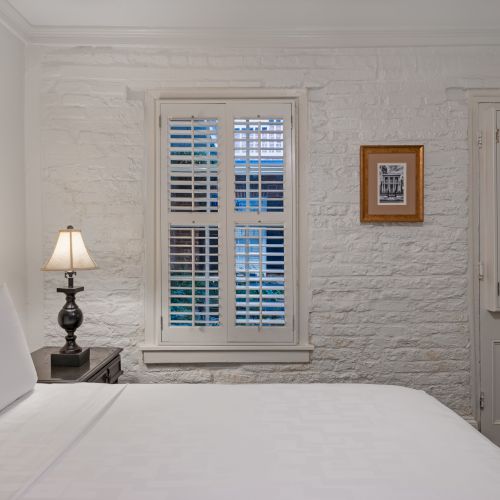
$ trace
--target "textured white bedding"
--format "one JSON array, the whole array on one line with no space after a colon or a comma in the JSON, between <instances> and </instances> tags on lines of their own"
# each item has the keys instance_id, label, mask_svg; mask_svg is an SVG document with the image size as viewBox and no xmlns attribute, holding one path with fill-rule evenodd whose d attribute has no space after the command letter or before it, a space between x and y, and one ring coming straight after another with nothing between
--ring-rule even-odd
<instances>
[{"instance_id":1,"label":"textured white bedding","mask_svg":"<svg viewBox=\"0 0 500 500\"><path fill-rule=\"evenodd\" d=\"M66 450L72 446L79 437L83 435L88 426L95 422L106 408L126 386L95 384L55 385L36 384L34 391L4 410L0 415L0 499L10 498L24 489L41 474Z\"/></svg>"},{"instance_id":2,"label":"textured white bedding","mask_svg":"<svg viewBox=\"0 0 500 500\"><path fill-rule=\"evenodd\" d=\"M56 445L44 471L36 471L37 478L25 479L28 486L19 492L19 499L154 499L185 500L204 499L369 500L463 500L467 499L496 500L500 499L500 450L452 412L423 392L390 386L313 384L305 385L129 385L103 410L97 412L92 421L71 446L60 443ZM59 387L68 394L58 403L52 400L53 430L61 416L59 404L68 408L82 386ZM32 459L28 448L16 458L16 438L8 442L11 457L21 468ZM58 436L59 430L51 435L40 424L46 445ZM0 437L3 429L5 415L0 415ZM103 386L88 384L87 388L102 390ZM53 457L64 449L62 455L53 462Z\"/></svg>"}]
</instances>

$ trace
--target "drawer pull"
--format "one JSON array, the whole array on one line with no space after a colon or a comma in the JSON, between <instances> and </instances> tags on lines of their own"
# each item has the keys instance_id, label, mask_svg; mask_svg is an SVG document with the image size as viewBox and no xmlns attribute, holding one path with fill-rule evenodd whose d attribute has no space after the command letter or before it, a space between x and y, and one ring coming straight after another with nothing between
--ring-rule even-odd
<instances>
[{"instance_id":1,"label":"drawer pull","mask_svg":"<svg viewBox=\"0 0 500 500\"><path fill-rule=\"evenodd\" d=\"M103 383L108 384L113 384L117 383L119 378L123 373L121 366L121 361L119 358L115 358L108 366L104 368L90 379L89 382Z\"/></svg>"}]
</instances>

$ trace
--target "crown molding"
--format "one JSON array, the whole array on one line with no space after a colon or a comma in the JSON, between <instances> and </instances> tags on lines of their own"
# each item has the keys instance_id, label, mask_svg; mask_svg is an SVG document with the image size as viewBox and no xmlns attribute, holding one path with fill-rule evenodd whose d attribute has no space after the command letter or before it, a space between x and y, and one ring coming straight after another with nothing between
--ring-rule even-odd
<instances>
[{"instance_id":1,"label":"crown molding","mask_svg":"<svg viewBox=\"0 0 500 500\"><path fill-rule=\"evenodd\" d=\"M393 29L377 30L355 29L280 29L250 29L216 28L205 29L195 28L149 28L125 27L33 26L6 0L0 0L0 22L25 43L41 45L140 46L184 48L213 46L217 47L256 48L278 47L289 48L343 48L437 46L500 46L500 29L455 29L429 30Z\"/></svg>"},{"instance_id":2,"label":"crown molding","mask_svg":"<svg viewBox=\"0 0 500 500\"><path fill-rule=\"evenodd\" d=\"M31 31L33 27L27 21L7 0L0 0L0 23L8 29L15 36L25 43L28 43Z\"/></svg>"},{"instance_id":3,"label":"crown molding","mask_svg":"<svg viewBox=\"0 0 500 500\"><path fill-rule=\"evenodd\" d=\"M229 47L344 48L422 46L459 46L500 45L500 30L360 30L275 30L195 29L191 28L181 29L164 29L101 27L32 27L29 38L31 43L45 45L120 45L186 47L222 46Z\"/></svg>"}]
</instances>

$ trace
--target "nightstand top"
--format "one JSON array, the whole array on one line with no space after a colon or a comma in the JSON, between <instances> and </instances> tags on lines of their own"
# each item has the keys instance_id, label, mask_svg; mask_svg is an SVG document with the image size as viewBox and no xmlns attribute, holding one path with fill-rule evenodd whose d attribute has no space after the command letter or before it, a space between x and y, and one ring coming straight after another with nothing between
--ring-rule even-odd
<instances>
[{"instance_id":1,"label":"nightstand top","mask_svg":"<svg viewBox=\"0 0 500 500\"><path fill-rule=\"evenodd\" d=\"M83 382L87 381L120 354L122 348L90 347L90 361L79 367L73 367L51 366L51 354L59 352L60 347L42 347L31 354L37 373L39 383L64 383Z\"/></svg>"}]
</instances>

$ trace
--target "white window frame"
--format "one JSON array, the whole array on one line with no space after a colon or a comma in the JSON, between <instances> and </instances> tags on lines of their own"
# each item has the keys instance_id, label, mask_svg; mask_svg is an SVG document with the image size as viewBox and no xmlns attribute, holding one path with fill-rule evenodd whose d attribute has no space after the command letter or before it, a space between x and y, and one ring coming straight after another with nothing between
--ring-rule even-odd
<instances>
[{"instance_id":1,"label":"white window frame","mask_svg":"<svg viewBox=\"0 0 500 500\"><path fill-rule=\"evenodd\" d=\"M145 106L145 125L148 143L147 156L145 163L145 269L145 343L140 345L145 363L184 363L237 362L308 362L313 347L309 342L308 322L310 301L307 212L307 92L302 89L183 89L151 90L146 93ZM190 103L194 102L213 103L229 100L247 101L252 99L272 103L289 103L292 107L293 128L291 132L294 172L293 186L296 202L293 207L293 230L297 235L292 253L292 264L295 276L295 289L293 294L294 328L293 342L286 344L269 342L255 343L243 341L220 345L203 345L162 342L161 333L162 306L161 301L161 207L160 203L161 185L161 132L159 125L161 105L166 102ZM225 203L229 203L230 199L226 198Z\"/></svg>"}]
</instances>

